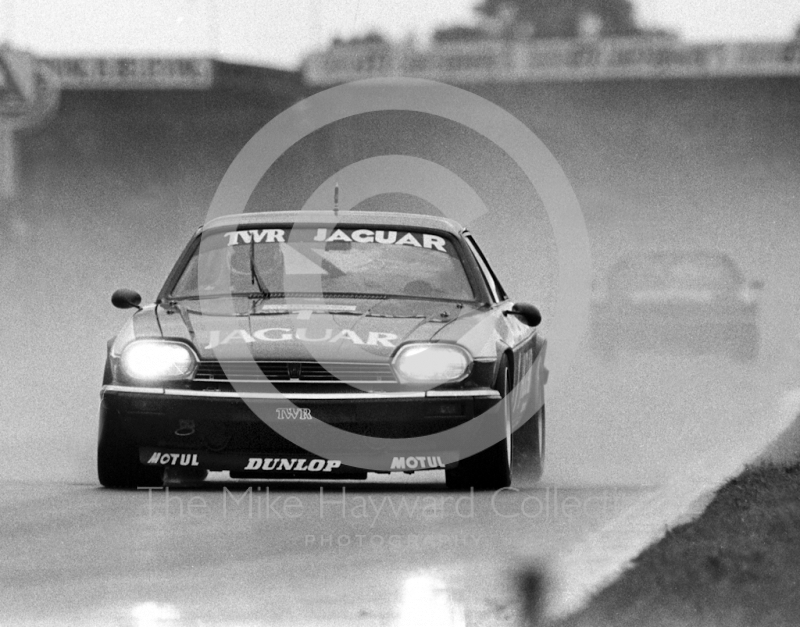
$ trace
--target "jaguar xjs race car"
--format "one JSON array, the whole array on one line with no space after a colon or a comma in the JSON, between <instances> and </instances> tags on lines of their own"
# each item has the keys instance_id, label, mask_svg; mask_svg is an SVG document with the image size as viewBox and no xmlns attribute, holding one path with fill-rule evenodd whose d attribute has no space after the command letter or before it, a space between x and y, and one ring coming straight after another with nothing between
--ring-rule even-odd
<instances>
[{"instance_id":1,"label":"jaguar xjs race car","mask_svg":"<svg viewBox=\"0 0 800 627\"><path fill-rule=\"evenodd\" d=\"M98 455L99 481L106 487L152 486L175 480L202 480L209 471L228 471L231 478L364 479L368 472L409 472L444 469L448 487L500 488L510 484L513 471L538 479L544 456L545 340L536 329L542 318L534 305L511 302L471 235L454 221L430 216L365 212L331 213L302 211L243 214L212 220L195 232L152 305L140 307L141 297L131 289L116 290L111 300L117 307L138 309L109 344L101 397Z\"/></svg>"}]
</instances>

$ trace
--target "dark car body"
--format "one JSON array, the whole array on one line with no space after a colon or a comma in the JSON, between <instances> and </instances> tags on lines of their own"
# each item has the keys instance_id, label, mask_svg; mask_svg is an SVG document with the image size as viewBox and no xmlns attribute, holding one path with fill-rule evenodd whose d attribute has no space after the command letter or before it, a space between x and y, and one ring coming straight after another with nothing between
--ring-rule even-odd
<instances>
[{"instance_id":1,"label":"dark car body","mask_svg":"<svg viewBox=\"0 0 800 627\"><path fill-rule=\"evenodd\" d=\"M665 251L626 256L613 265L606 276L603 288L595 298L592 310L592 335L596 347L604 354L614 354L618 348L675 348L702 353L726 353L740 361L750 361L757 357L759 349L758 305L754 293L763 286L760 281L747 282L733 260L723 252L701 251Z\"/></svg>"},{"instance_id":2,"label":"dark car body","mask_svg":"<svg viewBox=\"0 0 800 627\"><path fill-rule=\"evenodd\" d=\"M368 470L405 472L445 468L448 486L508 486L513 466L539 476L544 446L544 339L536 328L541 318L534 306L511 302L469 233L453 221L430 216L360 212L338 215L313 212L272 212L238 215L214 220L198 229L168 277L154 304L139 308L137 293L121 289L114 296L115 305L140 309L109 344L102 394L98 459L100 482L113 488L158 484L170 474L228 470L233 478L365 478ZM465 457L463 451L439 449L387 454L369 449L334 452L322 456L303 448L276 426L298 426L317 420L347 433L388 440L427 436L467 423L488 411L508 435L483 451ZM433 385L414 379L417 355L450 361L470 363L450 379ZM174 351L182 373L149 380L136 379L152 351ZM225 265L225 291L213 286L219 264ZM341 461L362 455L364 466Z\"/></svg>"}]
</instances>

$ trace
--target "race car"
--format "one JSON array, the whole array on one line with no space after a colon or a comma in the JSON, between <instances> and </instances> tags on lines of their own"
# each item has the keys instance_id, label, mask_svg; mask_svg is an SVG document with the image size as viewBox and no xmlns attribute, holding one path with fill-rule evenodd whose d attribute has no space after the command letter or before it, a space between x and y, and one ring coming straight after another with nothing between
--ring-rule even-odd
<instances>
[{"instance_id":1,"label":"race car","mask_svg":"<svg viewBox=\"0 0 800 627\"><path fill-rule=\"evenodd\" d=\"M739 361L747 362L757 359L760 342L756 293L763 288L763 282L758 280L746 282L735 262L727 255L718 251L697 250L693 251L663 251L629 255L619 260L607 273L605 284L595 295L592 311L592 335L596 348L605 356L613 355L621 348L676 348L703 354L724 352Z\"/></svg>"},{"instance_id":2,"label":"race car","mask_svg":"<svg viewBox=\"0 0 800 627\"><path fill-rule=\"evenodd\" d=\"M142 307L140 294L127 288L115 291L111 301L116 307L137 309L108 347L101 396L97 461L100 484L110 488L129 488L204 480L209 471L227 471L232 479L366 479L368 472L414 472L444 469L447 487L493 489L510 486L513 474L536 480L543 470L545 425L546 341L538 329L542 315L534 305L510 300L471 234L454 221L440 217L386 212L329 212L303 211L240 214L211 220L196 231L152 304Z\"/></svg>"}]
</instances>

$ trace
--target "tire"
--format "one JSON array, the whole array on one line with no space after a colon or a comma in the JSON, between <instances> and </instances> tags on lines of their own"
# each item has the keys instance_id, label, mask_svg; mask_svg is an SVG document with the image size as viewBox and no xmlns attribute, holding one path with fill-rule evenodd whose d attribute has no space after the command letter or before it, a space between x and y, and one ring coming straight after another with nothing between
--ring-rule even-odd
<instances>
[{"instance_id":1,"label":"tire","mask_svg":"<svg viewBox=\"0 0 800 627\"><path fill-rule=\"evenodd\" d=\"M138 447L128 442L118 428L114 427L101 410L100 431L98 444L97 467L99 481L104 487L132 489L139 487L160 487L162 483L162 469L158 467L148 467L141 464L138 457Z\"/></svg>"},{"instance_id":2,"label":"tire","mask_svg":"<svg viewBox=\"0 0 800 627\"><path fill-rule=\"evenodd\" d=\"M545 406L543 405L530 419L513 433L512 440L512 470L515 480L518 478L527 481L537 481L541 478L544 468L545 446Z\"/></svg>"},{"instance_id":3,"label":"tire","mask_svg":"<svg viewBox=\"0 0 800 627\"><path fill-rule=\"evenodd\" d=\"M512 447L511 418L510 404L511 374L506 359L502 359L495 388L500 392L501 400L498 405L498 409L504 423L505 437L490 447L468 458L461 460L456 468L446 469L445 473L447 487L453 489L467 489L494 490L511 486Z\"/></svg>"}]
</instances>

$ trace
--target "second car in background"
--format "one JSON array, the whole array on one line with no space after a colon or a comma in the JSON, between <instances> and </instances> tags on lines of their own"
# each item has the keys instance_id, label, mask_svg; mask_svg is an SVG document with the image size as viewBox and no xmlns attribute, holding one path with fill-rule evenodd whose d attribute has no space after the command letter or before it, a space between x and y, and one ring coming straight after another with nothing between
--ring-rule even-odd
<instances>
[{"instance_id":1,"label":"second car in background","mask_svg":"<svg viewBox=\"0 0 800 627\"><path fill-rule=\"evenodd\" d=\"M740 361L752 361L758 357L760 341L756 292L764 286L762 281L746 281L736 263L727 255L714 251L664 251L625 256L613 265L596 292L592 312L592 334L595 346L603 355L613 355L620 347L637 348L680 348L702 353L723 352Z\"/></svg>"}]
</instances>

